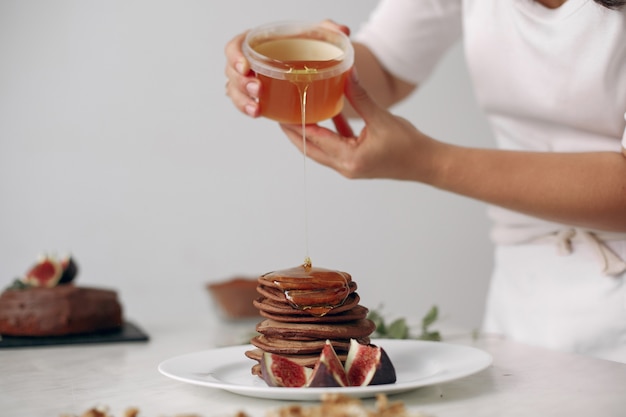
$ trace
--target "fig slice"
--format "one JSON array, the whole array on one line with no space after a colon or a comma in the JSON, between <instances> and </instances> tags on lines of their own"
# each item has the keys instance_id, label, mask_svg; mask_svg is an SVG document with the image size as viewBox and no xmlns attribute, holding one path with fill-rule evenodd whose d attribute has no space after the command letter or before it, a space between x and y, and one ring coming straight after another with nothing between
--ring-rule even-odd
<instances>
[{"instance_id":1,"label":"fig slice","mask_svg":"<svg viewBox=\"0 0 626 417\"><path fill-rule=\"evenodd\" d=\"M46 255L42 255L32 268L27 272L23 278L23 282L29 285L37 287L54 287L59 281L63 272L63 268L60 262L54 257Z\"/></svg>"},{"instance_id":2,"label":"fig slice","mask_svg":"<svg viewBox=\"0 0 626 417\"><path fill-rule=\"evenodd\" d=\"M396 382L396 376L395 369L390 359L386 353L381 347L371 344L361 344L352 338L345 365L345 371L349 382L351 386L362 386L387 384Z\"/></svg>"},{"instance_id":3,"label":"fig slice","mask_svg":"<svg viewBox=\"0 0 626 417\"><path fill-rule=\"evenodd\" d=\"M66 284L72 282L78 274L78 266L71 255L68 255L60 260L60 262L62 269L62 273L60 278L57 284Z\"/></svg>"},{"instance_id":4,"label":"fig slice","mask_svg":"<svg viewBox=\"0 0 626 417\"><path fill-rule=\"evenodd\" d=\"M314 367L308 383L308 387L340 387L349 386L348 380L342 363L338 357L330 341L327 340Z\"/></svg>"},{"instance_id":5,"label":"fig slice","mask_svg":"<svg viewBox=\"0 0 626 417\"><path fill-rule=\"evenodd\" d=\"M263 352L260 364L261 366L261 376L268 386L277 387L305 387L312 372L312 369L298 364L283 356L267 352Z\"/></svg>"}]
</instances>

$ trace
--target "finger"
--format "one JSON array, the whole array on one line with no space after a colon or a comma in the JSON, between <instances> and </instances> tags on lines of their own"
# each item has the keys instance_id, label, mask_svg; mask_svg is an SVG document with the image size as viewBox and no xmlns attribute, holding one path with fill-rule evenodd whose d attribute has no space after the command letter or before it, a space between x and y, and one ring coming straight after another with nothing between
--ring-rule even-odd
<instances>
[{"instance_id":1,"label":"finger","mask_svg":"<svg viewBox=\"0 0 626 417\"><path fill-rule=\"evenodd\" d=\"M237 72L234 68L230 67L226 67L225 74L228 81L235 88L239 90L244 94L248 95L252 98L257 100L260 88L260 80L258 80L253 72L246 76L243 76Z\"/></svg>"},{"instance_id":2,"label":"finger","mask_svg":"<svg viewBox=\"0 0 626 417\"><path fill-rule=\"evenodd\" d=\"M300 125L290 124L280 124L280 127L286 135L290 141L300 152L304 154L306 150L307 157L311 157L311 153L317 152L312 148L318 148L312 143L304 143L309 141L306 138L302 136L302 130Z\"/></svg>"},{"instance_id":3,"label":"finger","mask_svg":"<svg viewBox=\"0 0 626 417\"><path fill-rule=\"evenodd\" d=\"M260 88L260 83L254 78L244 77L234 72L234 70L229 72L230 73L225 86L226 94L231 100L237 109L238 109L243 113L253 117L258 117L260 113L260 109L257 98L250 95L250 92L252 87L256 88L256 95L258 98L258 91Z\"/></svg>"},{"instance_id":4,"label":"finger","mask_svg":"<svg viewBox=\"0 0 626 417\"><path fill-rule=\"evenodd\" d=\"M258 80L254 78L254 74L250 67L249 63L243 54L241 47L243 41L245 38L246 34L245 32L236 36L225 45L225 52L227 60L227 64L225 70L225 74L228 80L227 94L234 98L237 94L233 95L233 88L239 90L243 95L247 95L254 100L258 99L258 93L260 88L260 84Z\"/></svg>"},{"instance_id":5,"label":"finger","mask_svg":"<svg viewBox=\"0 0 626 417\"><path fill-rule=\"evenodd\" d=\"M242 50L242 45L247 33L247 31L236 36L226 44L224 52L227 59L227 66L232 68L241 75L250 75L251 69L248 61L245 57Z\"/></svg>"},{"instance_id":6,"label":"finger","mask_svg":"<svg viewBox=\"0 0 626 417\"><path fill-rule=\"evenodd\" d=\"M339 114L333 117L332 121L337 131L341 136L348 137L354 137L353 129L352 129L347 120L347 119L343 113L339 113Z\"/></svg>"},{"instance_id":7,"label":"finger","mask_svg":"<svg viewBox=\"0 0 626 417\"><path fill-rule=\"evenodd\" d=\"M332 30L343 32L345 35L350 36L350 30L348 26L336 23L336 22L330 19L324 19L320 24L320 26Z\"/></svg>"},{"instance_id":8,"label":"finger","mask_svg":"<svg viewBox=\"0 0 626 417\"><path fill-rule=\"evenodd\" d=\"M226 58L226 64L225 73L227 80L225 87L226 93L239 111L252 117L259 117L260 111L258 101L260 86L259 81L254 78L254 73L251 71L250 66L242 51L242 44L245 38L247 32L244 32L231 39L226 45L224 51Z\"/></svg>"},{"instance_id":9,"label":"finger","mask_svg":"<svg viewBox=\"0 0 626 417\"><path fill-rule=\"evenodd\" d=\"M355 165L351 156L354 152L354 148L357 144L357 138L345 138L339 137L336 133L329 129L324 128L318 125L307 125L305 129L305 142L302 138L302 128L298 125L281 125L281 127L287 135L289 139L302 153L306 152L306 156L322 165L332 169L341 175L347 178L358 178L364 176L357 170L355 170Z\"/></svg>"},{"instance_id":10,"label":"finger","mask_svg":"<svg viewBox=\"0 0 626 417\"><path fill-rule=\"evenodd\" d=\"M226 94L230 97L232 102L239 111L244 114L251 117L256 118L260 116L260 109L259 105L256 101L252 100L247 96L241 94L238 90L233 90L227 83L226 90L227 90Z\"/></svg>"},{"instance_id":11,"label":"finger","mask_svg":"<svg viewBox=\"0 0 626 417\"><path fill-rule=\"evenodd\" d=\"M346 96L353 108L363 120L367 124L380 110L379 106L373 101L365 89L360 85L356 68L353 67L350 71L345 90Z\"/></svg>"},{"instance_id":12,"label":"finger","mask_svg":"<svg viewBox=\"0 0 626 417\"><path fill-rule=\"evenodd\" d=\"M300 152L304 154L309 158L321 164L333 168L333 160L332 155L328 154L326 149L320 147L306 136L303 141L301 125L293 125L281 124L280 126L283 131L291 142L298 148ZM309 131L312 126L307 126L307 131Z\"/></svg>"},{"instance_id":13,"label":"finger","mask_svg":"<svg viewBox=\"0 0 626 417\"><path fill-rule=\"evenodd\" d=\"M239 90L242 94L246 95L255 100L258 100L261 88L261 84L260 80L256 78L255 72L250 72L250 75L243 76L237 71L231 67L226 67L225 74L230 85L232 85L235 89Z\"/></svg>"}]
</instances>

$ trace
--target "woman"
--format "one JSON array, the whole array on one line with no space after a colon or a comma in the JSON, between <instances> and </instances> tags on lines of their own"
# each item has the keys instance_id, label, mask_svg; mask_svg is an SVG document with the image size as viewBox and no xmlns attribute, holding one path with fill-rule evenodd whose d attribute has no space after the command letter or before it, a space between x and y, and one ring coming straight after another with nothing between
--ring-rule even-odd
<instances>
[{"instance_id":1,"label":"woman","mask_svg":"<svg viewBox=\"0 0 626 417\"><path fill-rule=\"evenodd\" d=\"M354 36L355 68L344 92L354 113L363 119L366 127L355 136L342 115L334 119L336 131L314 125L305 126L307 156L349 178L386 178L419 182L488 203L493 226L491 236L496 244L495 265L485 313L484 330L535 345L626 362L626 94L626 8L623 1L579 0L444 0L438 1L382 0L362 29ZM462 36L468 66L479 104L487 116L498 145L497 150L455 146L429 136L385 109L409 96L428 77L443 53ZM242 33L226 45L227 93L238 110L257 118L259 85L241 52ZM302 131L300 125L281 125L288 138L302 151ZM348 34L348 28L324 22ZM570 256L558 256L556 249Z\"/></svg>"}]
</instances>

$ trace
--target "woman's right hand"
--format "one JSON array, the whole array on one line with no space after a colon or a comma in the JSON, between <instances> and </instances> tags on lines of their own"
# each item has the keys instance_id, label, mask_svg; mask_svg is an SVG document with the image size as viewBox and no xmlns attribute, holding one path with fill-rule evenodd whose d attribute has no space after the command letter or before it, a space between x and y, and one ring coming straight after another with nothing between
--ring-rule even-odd
<instances>
[{"instance_id":1,"label":"woman's right hand","mask_svg":"<svg viewBox=\"0 0 626 417\"><path fill-rule=\"evenodd\" d=\"M354 110L365 123L365 127L356 135L341 113L333 119L335 130L316 124L309 124L302 128L301 124L281 124L281 128L291 142L302 152L315 161L336 171L347 178L379 178L416 181L433 185L440 171L448 146L422 133L406 119L395 115L379 105L368 93L360 83L354 68L348 78L345 91L346 97Z\"/></svg>"},{"instance_id":2,"label":"woman's right hand","mask_svg":"<svg viewBox=\"0 0 626 417\"><path fill-rule=\"evenodd\" d=\"M225 70L225 74L227 78L226 87L226 95L229 96L235 107L245 114L252 117L258 117L260 112L258 101L259 93L261 86L260 82L256 77L242 51L242 44L245 38L247 32L244 32L231 39L225 46L226 65Z\"/></svg>"}]
</instances>

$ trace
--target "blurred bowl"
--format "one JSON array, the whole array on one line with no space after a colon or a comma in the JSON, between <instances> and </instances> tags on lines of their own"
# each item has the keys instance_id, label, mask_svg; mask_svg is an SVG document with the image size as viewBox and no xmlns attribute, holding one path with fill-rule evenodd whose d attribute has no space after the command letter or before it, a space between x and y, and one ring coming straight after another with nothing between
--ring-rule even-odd
<instances>
[{"instance_id":1,"label":"blurred bowl","mask_svg":"<svg viewBox=\"0 0 626 417\"><path fill-rule=\"evenodd\" d=\"M224 317L231 319L237 319L256 318L260 317L259 311L252 303L259 295L256 290L257 284L257 278L239 277L235 277L228 280L207 284L207 288L217 306L220 310Z\"/></svg>"}]
</instances>

